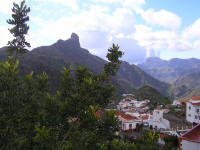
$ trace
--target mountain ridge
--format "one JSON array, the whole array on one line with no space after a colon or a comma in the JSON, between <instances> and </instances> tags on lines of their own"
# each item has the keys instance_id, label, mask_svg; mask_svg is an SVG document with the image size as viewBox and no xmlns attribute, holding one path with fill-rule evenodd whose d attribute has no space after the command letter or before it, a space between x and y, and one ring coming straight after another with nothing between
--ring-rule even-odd
<instances>
[{"instance_id":1,"label":"mountain ridge","mask_svg":"<svg viewBox=\"0 0 200 150\"><path fill-rule=\"evenodd\" d=\"M55 43L49 46L42 46L35 48L22 56L21 60L20 67L23 73L29 73L33 70L36 74L45 71L49 75L50 81L52 81L51 85L53 85L53 90L59 89L59 81L61 76L61 72L64 66L69 67L70 65L75 68L79 65L88 66L88 69L94 73L102 73L104 65L107 61L97 56L93 55L87 50L81 47L78 35L72 32L71 38L67 40L59 40ZM123 94L121 93L133 92L137 88L139 88L145 85L149 85L155 88L163 94L167 95L167 90L169 87L169 85L158 80L152 77L146 73L136 66L123 61L117 74L117 76L113 78L115 87L117 86L118 93ZM0 58L1 60L5 59L5 52L1 48L0 53Z\"/></svg>"},{"instance_id":2,"label":"mountain ridge","mask_svg":"<svg viewBox=\"0 0 200 150\"><path fill-rule=\"evenodd\" d=\"M140 64L138 64L138 68L139 67L143 70L151 75L155 78L161 81L169 83L172 83L180 77L193 73L197 73L200 72L200 60L195 58L183 59L178 58L174 58L169 60L163 60L157 57L149 57L144 63Z\"/></svg>"}]
</instances>

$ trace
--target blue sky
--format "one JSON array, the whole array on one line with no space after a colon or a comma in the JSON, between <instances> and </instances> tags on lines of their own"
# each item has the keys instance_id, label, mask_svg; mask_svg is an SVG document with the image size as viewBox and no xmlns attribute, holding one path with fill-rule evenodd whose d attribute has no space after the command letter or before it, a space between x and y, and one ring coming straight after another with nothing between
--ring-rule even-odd
<instances>
[{"instance_id":1,"label":"blue sky","mask_svg":"<svg viewBox=\"0 0 200 150\"><path fill-rule=\"evenodd\" d=\"M199 12L200 0L118 0L27 0L26 3L31 9L29 25L30 29L29 34L27 38L31 44L32 48L44 45L50 45L54 43L59 39L65 40L69 38L72 32L79 34L81 46L88 49L92 53L101 57L104 59L108 48L114 43L119 44L121 49L125 54L123 59L131 63L142 63L147 57L154 56L161 57L162 59L181 58L192 58L190 57L200 58L200 17ZM19 3L20 0L6 0L1 3L0 10L0 47L5 46L12 37L8 31L9 27L5 21L11 17L11 10L13 1Z\"/></svg>"}]
</instances>

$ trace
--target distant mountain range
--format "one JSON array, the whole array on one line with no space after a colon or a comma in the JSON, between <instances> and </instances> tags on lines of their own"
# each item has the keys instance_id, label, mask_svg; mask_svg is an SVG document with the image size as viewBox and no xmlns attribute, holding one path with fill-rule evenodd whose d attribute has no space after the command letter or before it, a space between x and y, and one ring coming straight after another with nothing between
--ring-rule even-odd
<instances>
[{"instance_id":1,"label":"distant mountain range","mask_svg":"<svg viewBox=\"0 0 200 150\"><path fill-rule=\"evenodd\" d=\"M183 98L190 98L194 96L199 96L200 94L200 73L195 73L187 75L186 75L177 79L172 85L170 88L170 93L173 93L175 97L180 98L178 99Z\"/></svg>"},{"instance_id":2,"label":"distant mountain range","mask_svg":"<svg viewBox=\"0 0 200 150\"><path fill-rule=\"evenodd\" d=\"M170 96L176 98L187 98L200 95L200 60L198 59L193 58L189 59L181 59L175 58L168 61L160 59L161 58L155 57L151 57L146 60L143 64L139 64L138 67L139 67L146 72L153 76L153 77L162 81L170 83L171 85L169 89L168 93L170 93Z\"/></svg>"},{"instance_id":3,"label":"distant mountain range","mask_svg":"<svg viewBox=\"0 0 200 150\"><path fill-rule=\"evenodd\" d=\"M61 72L64 66L68 67L71 65L73 70L79 65L88 66L88 69L94 73L99 73L103 71L103 67L106 61L97 56L90 54L88 50L80 47L79 38L77 34L73 33L70 39L66 40L59 40L52 45L48 46L43 46L36 48L31 51L27 52L21 59L20 63L20 67L22 71L22 74L29 73L33 70L36 74L46 72L49 76L51 83L51 87L53 91L59 88L60 82ZM117 88L117 93L120 94L125 93L129 93L135 91L135 89L139 88L145 85L148 85L153 87L163 94L167 96L169 85L154 78L149 75L143 71L138 67L134 65L130 65L130 64L126 62L122 62L120 69L117 75L113 80L114 84ZM0 60L4 60L7 58L6 47L0 49Z\"/></svg>"},{"instance_id":4,"label":"distant mountain range","mask_svg":"<svg viewBox=\"0 0 200 150\"><path fill-rule=\"evenodd\" d=\"M180 77L194 73L199 73L200 71L200 60L198 59L193 58L189 59L181 59L175 58L168 61L160 59L161 58L155 57L149 57L151 58L147 58L147 59L143 64L139 64L138 67L139 67L146 72L155 78L168 83L172 83Z\"/></svg>"}]
</instances>

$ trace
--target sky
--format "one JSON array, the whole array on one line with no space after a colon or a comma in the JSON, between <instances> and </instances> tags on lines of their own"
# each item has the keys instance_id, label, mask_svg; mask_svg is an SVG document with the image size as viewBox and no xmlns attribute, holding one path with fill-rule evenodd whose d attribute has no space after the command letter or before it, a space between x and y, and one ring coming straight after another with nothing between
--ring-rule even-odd
<instances>
[{"instance_id":1,"label":"sky","mask_svg":"<svg viewBox=\"0 0 200 150\"><path fill-rule=\"evenodd\" d=\"M136 64L144 62L147 57L159 57L166 60L174 58L200 58L200 16L199 12L200 0L27 0L25 4L31 8L29 25L30 29L26 39L31 43L31 49L39 46L50 45L54 43L59 39L68 40L73 32L78 34L80 39L81 47L88 49L92 53L101 57L105 58L108 48L112 46L112 43L118 44L124 53L123 60ZM1 2L0 9L0 47L6 46L7 42L13 38L7 29L12 27L7 24L6 20L11 18L13 2L20 3L20 0L5 0Z\"/></svg>"}]
</instances>

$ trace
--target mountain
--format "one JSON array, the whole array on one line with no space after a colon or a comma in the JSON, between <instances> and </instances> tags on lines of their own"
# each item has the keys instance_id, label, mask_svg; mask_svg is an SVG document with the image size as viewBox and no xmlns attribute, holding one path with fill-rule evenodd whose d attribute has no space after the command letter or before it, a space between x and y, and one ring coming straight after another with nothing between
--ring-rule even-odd
<instances>
[{"instance_id":1,"label":"mountain","mask_svg":"<svg viewBox=\"0 0 200 150\"><path fill-rule=\"evenodd\" d=\"M59 87L61 72L64 66L69 67L71 64L72 69L76 69L77 66L80 65L86 66L87 64L89 70L96 74L102 72L104 64L108 62L97 56L90 54L88 50L81 48L78 35L73 33L70 39L66 40L59 40L55 43L49 46L43 46L36 48L31 51L27 52L21 59L20 63L20 67L23 73L29 73L33 70L36 74L45 71L49 76L51 82L51 86L54 91ZM121 66L116 77L114 77L113 81L115 86L117 87L117 91L119 94L133 92L137 88L139 88L145 85L149 85L155 88L167 96L167 90L169 87L169 85L151 77L151 76L141 70L141 69L134 65L131 65L126 62L122 62ZM5 59L5 47L0 50L0 58L1 60Z\"/></svg>"},{"instance_id":2,"label":"mountain","mask_svg":"<svg viewBox=\"0 0 200 150\"><path fill-rule=\"evenodd\" d=\"M180 98L189 98L191 97L200 95L200 73L191 73L193 74L186 75L177 79L173 84L170 89L169 91L172 93L174 93L174 96Z\"/></svg>"},{"instance_id":3,"label":"mountain","mask_svg":"<svg viewBox=\"0 0 200 150\"><path fill-rule=\"evenodd\" d=\"M145 86L141 88L137 90L136 90L135 94L134 94L137 99L149 99L151 104L156 106L161 104L165 105L163 104L167 104L171 102L171 100L167 97L164 96L158 91L152 87L150 86Z\"/></svg>"},{"instance_id":4,"label":"mountain","mask_svg":"<svg viewBox=\"0 0 200 150\"><path fill-rule=\"evenodd\" d=\"M163 60L157 57L149 57L151 58L147 58L147 59L143 64L139 64L138 67L139 67L143 70L148 73L155 78L168 83L171 83L180 77L191 74L192 73L199 73L200 71L200 60L198 59L193 58L189 59L180 59L176 58L166 61L167 60Z\"/></svg>"}]
</instances>

